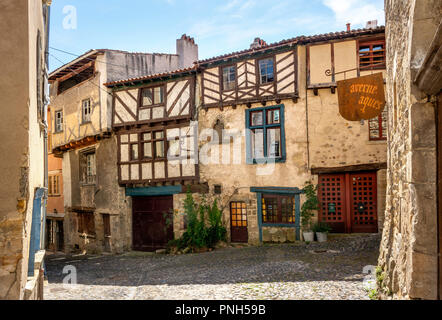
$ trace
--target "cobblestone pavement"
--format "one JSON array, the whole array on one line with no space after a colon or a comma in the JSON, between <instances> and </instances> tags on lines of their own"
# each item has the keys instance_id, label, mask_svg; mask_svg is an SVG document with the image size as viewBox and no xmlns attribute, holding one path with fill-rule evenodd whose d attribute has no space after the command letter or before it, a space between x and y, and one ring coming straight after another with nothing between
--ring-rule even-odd
<instances>
[{"instance_id":1,"label":"cobblestone pavement","mask_svg":"<svg viewBox=\"0 0 442 320\"><path fill-rule=\"evenodd\" d=\"M258 247L230 247L207 253L171 256L140 253L129 253L117 256L49 256L46 262L48 283L45 287L45 300L124 300L128 299L177 300L223 299L228 300L267 300L276 299L281 300L362 299L369 299L363 284L364 277L363 268L368 265L376 265L378 253L379 237L358 235L350 237L338 237L324 244L312 243L308 245L304 243L275 245L266 245ZM74 266L77 271L77 285L63 285L63 270L64 266Z\"/></svg>"}]
</instances>

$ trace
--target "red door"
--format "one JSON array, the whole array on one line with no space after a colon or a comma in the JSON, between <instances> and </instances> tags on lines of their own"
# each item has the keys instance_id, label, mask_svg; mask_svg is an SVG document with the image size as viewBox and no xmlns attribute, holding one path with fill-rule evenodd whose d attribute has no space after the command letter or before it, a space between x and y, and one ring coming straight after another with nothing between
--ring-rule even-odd
<instances>
[{"instance_id":1,"label":"red door","mask_svg":"<svg viewBox=\"0 0 442 320\"><path fill-rule=\"evenodd\" d=\"M376 172L325 174L319 176L319 185L318 196L320 203L319 221L328 223L332 228L334 233L378 233L377 210L377 187Z\"/></svg>"},{"instance_id":2,"label":"red door","mask_svg":"<svg viewBox=\"0 0 442 320\"><path fill-rule=\"evenodd\" d=\"M231 202L230 206L231 216L231 242L246 243L248 242L248 236L247 215L247 211L246 204L242 202Z\"/></svg>"},{"instance_id":3,"label":"red door","mask_svg":"<svg viewBox=\"0 0 442 320\"><path fill-rule=\"evenodd\" d=\"M166 247L168 242L173 239L173 226L172 222L173 214L173 196L162 196L160 197L133 197L133 249L139 251L153 251Z\"/></svg>"}]
</instances>

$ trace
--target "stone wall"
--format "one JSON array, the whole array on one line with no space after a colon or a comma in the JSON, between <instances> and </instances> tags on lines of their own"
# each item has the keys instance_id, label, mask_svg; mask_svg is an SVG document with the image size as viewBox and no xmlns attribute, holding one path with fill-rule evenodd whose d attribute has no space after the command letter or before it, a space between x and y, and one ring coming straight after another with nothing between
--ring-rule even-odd
<instances>
[{"instance_id":1,"label":"stone wall","mask_svg":"<svg viewBox=\"0 0 442 320\"><path fill-rule=\"evenodd\" d=\"M429 41L434 37L434 31L441 19L441 0L386 0L387 27L386 31L388 76L387 75L387 102L389 114L389 141L385 221L380 254L379 263L385 278L380 287L382 296L392 295L400 299L437 299L437 253L436 165L435 97L428 97L413 84L413 79L425 56Z\"/></svg>"}]
</instances>

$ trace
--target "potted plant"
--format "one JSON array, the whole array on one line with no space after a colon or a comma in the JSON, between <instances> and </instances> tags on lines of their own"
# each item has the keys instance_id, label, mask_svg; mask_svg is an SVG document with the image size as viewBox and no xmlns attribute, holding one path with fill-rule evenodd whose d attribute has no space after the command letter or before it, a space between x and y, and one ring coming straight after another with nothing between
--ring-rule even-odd
<instances>
[{"instance_id":1,"label":"potted plant","mask_svg":"<svg viewBox=\"0 0 442 320\"><path fill-rule=\"evenodd\" d=\"M316 235L318 242L327 242L327 237L328 233L332 230L330 226L327 223L321 222L314 224L313 230L316 234Z\"/></svg>"},{"instance_id":2,"label":"potted plant","mask_svg":"<svg viewBox=\"0 0 442 320\"><path fill-rule=\"evenodd\" d=\"M303 204L301 208L301 221L303 233L303 237L305 242L314 242L314 233L312 229L312 218L314 215L314 211L319 210L319 201L317 197L316 190L317 192L317 186L314 186L311 182L307 182L305 187L303 189L304 193L306 196L306 200Z\"/></svg>"}]
</instances>

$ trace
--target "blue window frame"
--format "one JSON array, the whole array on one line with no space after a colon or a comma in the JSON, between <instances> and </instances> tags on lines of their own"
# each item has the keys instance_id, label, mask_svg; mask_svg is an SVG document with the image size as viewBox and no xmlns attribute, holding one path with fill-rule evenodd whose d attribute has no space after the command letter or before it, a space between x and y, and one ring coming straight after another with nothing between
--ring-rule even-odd
<instances>
[{"instance_id":1,"label":"blue window frame","mask_svg":"<svg viewBox=\"0 0 442 320\"><path fill-rule=\"evenodd\" d=\"M286 158L284 120L284 105L277 105L268 107L246 110L246 130L247 164L262 164L272 162L285 162Z\"/></svg>"}]
</instances>

